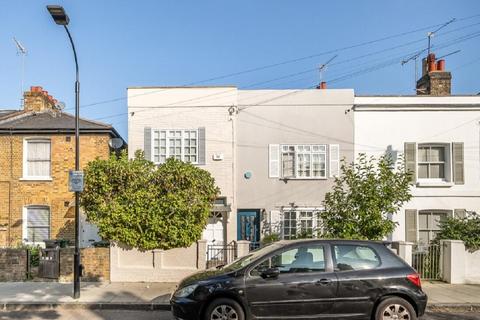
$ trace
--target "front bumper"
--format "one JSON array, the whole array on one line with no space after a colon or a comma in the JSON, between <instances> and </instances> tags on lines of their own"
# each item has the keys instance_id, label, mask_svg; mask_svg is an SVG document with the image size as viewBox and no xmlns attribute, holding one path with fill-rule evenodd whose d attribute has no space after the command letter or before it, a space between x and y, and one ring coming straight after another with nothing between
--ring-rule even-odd
<instances>
[{"instance_id":1,"label":"front bumper","mask_svg":"<svg viewBox=\"0 0 480 320\"><path fill-rule=\"evenodd\" d=\"M173 316L177 320L196 320L200 318L200 315L202 304L201 302L196 301L186 298L180 298L172 297L170 301L171 308Z\"/></svg>"}]
</instances>

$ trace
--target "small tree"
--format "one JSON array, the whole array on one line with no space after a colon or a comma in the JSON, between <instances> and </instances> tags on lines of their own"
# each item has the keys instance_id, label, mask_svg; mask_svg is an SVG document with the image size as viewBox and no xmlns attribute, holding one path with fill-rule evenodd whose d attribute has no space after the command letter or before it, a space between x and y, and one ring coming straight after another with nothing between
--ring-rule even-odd
<instances>
[{"instance_id":1,"label":"small tree","mask_svg":"<svg viewBox=\"0 0 480 320\"><path fill-rule=\"evenodd\" d=\"M323 237L334 238L380 240L395 230L396 224L391 218L402 206L406 202L411 199L410 186L411 174L405 171L403 161L397 164L397 169L394 168L394 163L390 156L384 155L377 160L373 157L368 158L362 153L355 163L348 164L342 161L340 176L336 178L332 191L326 194L324 204L325 210L320 213L322 224L320 231Z\"/></svg>"},{"instance_id":2,"label":"small tree","mask_svg":"<svg viewBox=\"0 0 480 320\"><path fill-rule=\"evenodd\" d=\"M144 250L157 249L169 249L179 247L187 247L200 238L205 227L213 201L219 192L210 173L193 165L178 160L170 159L158 167L151 162L144 159L143 153L137 152L134 158L129 160L125 151L119 157L113 156L106 160L98 159L89 163L85 171L85 188L81 195L81 204L89 220L98 226L100 235L103 239L120 242Z\"/></svg>"},{"instance_id":3,"label":"small tree","mask_svg":"<svg viewBox=\"0 0 480 320\"><path fill-rule=\"evenodd\" d=\"M436 237L435 242L437 243L441 240L445 239L452 240L462 240L464 243L467 250L474 252L480 249L480 217L473 217L471 218L448 218L440 222L440 230Z\"/></svg>"}]
</instances>

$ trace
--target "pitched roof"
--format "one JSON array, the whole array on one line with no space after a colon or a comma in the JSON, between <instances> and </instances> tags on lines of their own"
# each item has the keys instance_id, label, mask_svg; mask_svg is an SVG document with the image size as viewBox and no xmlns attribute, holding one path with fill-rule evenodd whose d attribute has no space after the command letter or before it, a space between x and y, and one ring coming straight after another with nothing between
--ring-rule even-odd
<instances>
[{"instance_id":1,"label":"pitched roof","mask_svg":"<svg viewBox=\"0 0 480 320\"><path fill-rule=\"evenodd\" d=\"M4 115L0 112L0 133L5 131L12 132L23 131L32 132L73 132L75 128L75 117L69 113L61 112L50 112L52 111L40 112L15 111ZM80 132L104 132L116 137L120 137L117 131L111 125L100 122L80 118L79 124Z\"/></svg>"},{"instance_id":2,"label":"pitched roof","mask_svg":"<svg viewBox=\"0 0 480 320\"><path fill-rule=\"evenodd\" d=\"M13 114L21 112L22 111L16 110L0 110L0 120L7 117L12 115Z\"/></svg>"}]
</instances>

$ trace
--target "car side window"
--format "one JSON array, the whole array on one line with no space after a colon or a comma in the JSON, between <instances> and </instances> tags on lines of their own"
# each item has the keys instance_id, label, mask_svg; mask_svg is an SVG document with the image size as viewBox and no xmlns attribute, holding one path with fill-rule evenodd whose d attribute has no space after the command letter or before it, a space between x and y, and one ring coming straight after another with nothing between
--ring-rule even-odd
<instances>
[{"instance_id":1,"label":"car side window","mask_svg":"<svg viewBox=\"0 0 480 320\"><path fill-rule=\"evenodd\" d=\"M259 275L266 270L270 268L279 268L280 274L289 273L320 272L325 272L325 255L323 246L319 245L306 245L287 250L275 255L270 258L263 261L252 270L250 274L253 275Z\"/></svg>"},{"instance_id":2,"label":"car side window","mask_svg":"<svg viewBox=\"0 0 480 320\"><path fill-rule=\"evenodd\" d=\"M334 245L333 248L335 267L335 271L365 270L374 269L380 266L381 262L379 257L375 251L371 248L367 246L355 245Z\"/></svg>"}]
</instances>

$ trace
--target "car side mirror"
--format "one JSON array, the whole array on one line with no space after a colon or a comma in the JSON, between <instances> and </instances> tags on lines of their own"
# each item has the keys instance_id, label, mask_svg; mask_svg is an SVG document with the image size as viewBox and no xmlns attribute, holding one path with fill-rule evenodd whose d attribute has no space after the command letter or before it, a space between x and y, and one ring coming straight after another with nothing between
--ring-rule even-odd
<instances>
[{"instance_id":1,"label":"car side mirror","mask_svg":"<svg viewBox=\"0 0 480 320\"><path fill-rule=\"evenodd\" d=\"M272 267L274 268L269 268L264 271L261 273L261 277L265 279L273 279L278 277L280 273L280 270L276 267Z\"/></svg>"}]
</instances>

